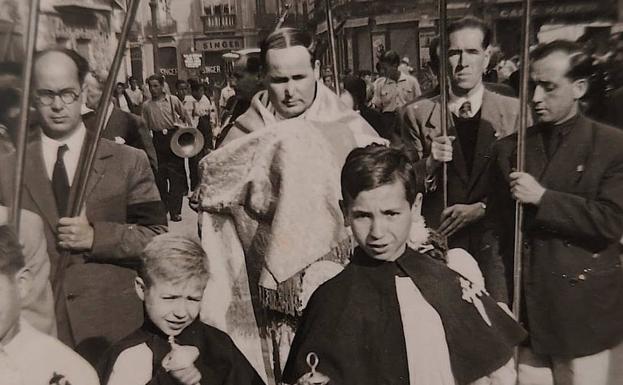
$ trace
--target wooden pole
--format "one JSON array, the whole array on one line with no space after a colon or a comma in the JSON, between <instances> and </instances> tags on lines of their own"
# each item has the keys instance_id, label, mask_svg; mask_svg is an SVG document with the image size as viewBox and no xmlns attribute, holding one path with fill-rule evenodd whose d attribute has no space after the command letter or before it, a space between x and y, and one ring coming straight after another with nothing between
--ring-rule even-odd
<instances>
[{"instance_id":1,"label":"wooden pole","mask_svg":"<svg viewBox=\"0 0 623 385\"><path fill-rule=\"evenodd\" d=\"M149 4L151 11L152 36L153 58L154 74L160 74L159 49L158 34L159 36L158 15L158 5L157 0L151 0Z\"/></svg>"},{"instance_id":2,"label":"wooden pole","mask_svg":"<svg viewBox=\"0 0 623 385\"><path fill-rule=\"evenodd\" d=\"M522 25L522 39L521 66L520 90L519 94L520 100L520 108L519 123L517 139L517 171L522 172L525 170L525 142L528 119L528 96L529 67L530 25L531 0L524 0L523 6ZM516 202L515 213L514 269L513 276L513 314L519 321L521 304L522 267L523 233L522 227L524 214L522 203Z\"/></svg>"},{"instance_id":3,"label":"wooden pole","mask_svg":"<svg viewBox=\"0 0 623 385\"><path fill-rule=\"evenodd\" d=\"M438 12L439 16L439 65L440 63L439 74L440 104L440 120L442 136L447 136L448 128L448 50L447 21L447 9L446 0L439 0L439 8ZM442 163L442 177L443 205L444 209L448 207L447 166L447 162Z\"/></svg>"},{"instance_id":4,"label":"wooden pole","mask_svg":"<svg viewBox=\"0 0 623 385\"><path fill-rule=\"evenodd\" d=\"M327 23L327 35L329 40L329 44L332 61L332 65L334 77L334 83L335 91L339 97L340 92L339 87L339 76L337 58L335 43L335 38L333 22L331 6L330 0L325 0L326 15Z\"/></svg>"},{"instance_id":5,"label":"wooden pole","mask_svg":"<svg viewBox=\"0 0 623 385\"><path fill-rule=\"evenodd\" d=\"M10 208L10 223L17 235L19 232L21 199L23 184L23 178L26 150L26 145L28 134L28 123L29 99L31 91L32 73L37 32L38 28L39 0L31 0L30 5L26 39L26 45L25 60L23 68L23 87L20 104L20 108L19 123L16 138L16 160L14 176L13 193L13 198Z\"/></svg>"},{"instance_id":6,"label":"wooden pole","mask_svg":"<svg viewBox=\"0 0 623 385\"><path fill-rule=\"evenodd\" d=\"M107 79L103 89L101 98L96 111L95 130L93 137L93 142L89 144L84 159L84 163L80 164L78 183L75 195L70 197L70 210L71 216L78 216L85 200L86 185L93 165L100 138L104 128L108 109L108 104L112 95L112 90L116 82L117 75L125 52L125 48L129 32L136 15L137 10L140 0L128 0L131 2L127 12L119 39L119 44L115 53Z\"/></svg>"}]
</instances>

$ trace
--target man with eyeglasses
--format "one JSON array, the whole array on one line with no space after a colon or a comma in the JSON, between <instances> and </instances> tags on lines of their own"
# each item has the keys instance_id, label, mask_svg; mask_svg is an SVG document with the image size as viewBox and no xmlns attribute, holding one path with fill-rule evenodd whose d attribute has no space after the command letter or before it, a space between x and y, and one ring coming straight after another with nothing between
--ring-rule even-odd
<instances>
[{"instance_id":1,"label":"man with eyeglasses","mask_svg":"<svg viewBox=\"0 0 623 385\"><path fill-rule=\"evenodd\" d=\"M40 124L40 135L28 144L24 175L24 187L22 195L22 208L35 212L44 219L48 253L51 264L50 279L54 296L59 340L73 347L93 364L98 359L99 354L111 344L142 324L142 307L133 294L132 284L134 273L129 267L136 266L139 254L148 241L155 235L166 231L166 216L147 157L142 151L104 139L100 139L93 166L87 182L85 204L80 215L71 218L69 197L74 196L86 146L94 141L93 132L85 127L81 115L81 107L84 97L84 80L89 64L74 51L63 49L51 49L37 53L33 71L34 101ZM15 161L11 155L4 155L0 160L0 203L9 203L12 199L12 178Z\"/></svg>"}]
</instances>

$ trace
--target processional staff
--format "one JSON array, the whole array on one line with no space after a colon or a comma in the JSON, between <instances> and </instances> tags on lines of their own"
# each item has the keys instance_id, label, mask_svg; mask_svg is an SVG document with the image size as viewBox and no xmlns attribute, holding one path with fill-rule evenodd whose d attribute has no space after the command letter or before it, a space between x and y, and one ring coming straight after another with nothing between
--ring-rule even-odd
<instances>
[{"instance_id":1,"label":"processional staff","mask_svg":"<svg viewBox=\"0 0 623 385\"><path fill-rule=\"evenodd\" d=\"M519 124L517 132L517 172L524 172L525 168L525 145L528 120L528 103L529 91L528 87L529 73L529 57L530 35L531 26L530 17L532 7L531 0L524 0L523 4L522 27L521 64L519 99L520 97L520 105ZM523 232L522 227L524 212L522 204L517 200L515 204L514 253L513 284L513 312L515 319L519 320L521 303L522 267L522 259Z\"/></svg>"},{"instance_id":2,"label":"processional staff","mask_svg":"<svg viewBox=\"0 0 623 385\"><path fill-rule=\"evenodd\" d=\"M448 109L448 48L447 25L447 9L446 0L439 0L438 6L439 22L439 57L440 71L439 78L440 100L440 127L442 136L447 136L449 122ZM447 208L448 204L448 187L447 162L442 163L442 174L443 208Z\"/></svg>"},{"instance_id":3,"label":"processional staff","mask_svg":"<svg viewBox=\"0 0 623 385\"><path fill-rule=\"evenodd\" d=\"M325 0L326 15L327 29L327 34L328 38L333 70L334 84L334 89L339 97L340 92L339 87L339 76L338 69L337 56L335 44L335 34L330 0Z\"/></svg>"},{"instance_id":4,"label":"processional staff","mask_svg":"<svg viewBox=\"0 0 623 385\"><path fill-rule=\"evenodd\" d=\"M38 12L40 0L31 0L30 3L28 23L27 29L26 56L22 74L23 78L23 91L21 96L19 121L16 138L16 160L14 173L13 198L10 208L10 225L18 236L19 230L20 217L19 212L21 205L21 196L26 150L26 146L28 127L28 121L29 101L31 85L33 61L35 48L38 23Z\"/></svg>"}]
</instances>

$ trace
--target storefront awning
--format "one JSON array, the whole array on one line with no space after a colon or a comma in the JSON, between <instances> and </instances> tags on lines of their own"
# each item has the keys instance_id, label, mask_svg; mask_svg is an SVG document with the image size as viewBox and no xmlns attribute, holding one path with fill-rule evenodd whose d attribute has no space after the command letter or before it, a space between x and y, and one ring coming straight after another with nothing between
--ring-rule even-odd
<instances>
[{"instance_id":1,"label":"storefront awning","mask_svg":"<svg viewBox=\"0 0 623 385\"><path fill-rule=\"evenodd\" d=\"M347 20L344 26L345 29L362 27L367 26L369 22L369 18L367 17L359 17L361 18L357 18L349 19ZM318 25L316 30L316 34L321 34L326 32L327 30L327 25L326 20Z\"/></svg>"},{"instance_id":2,"label":"storefront awning","mask_svg":"<svg viewBox=\"0 0 623 385\"><path fill-rule=\"evenodd\" d=\"M58 12L69 11L95 11L99 11L112 12L112 6L110 1L100 0L56 0L53 6Z\"/></svg>"}]
</instances>

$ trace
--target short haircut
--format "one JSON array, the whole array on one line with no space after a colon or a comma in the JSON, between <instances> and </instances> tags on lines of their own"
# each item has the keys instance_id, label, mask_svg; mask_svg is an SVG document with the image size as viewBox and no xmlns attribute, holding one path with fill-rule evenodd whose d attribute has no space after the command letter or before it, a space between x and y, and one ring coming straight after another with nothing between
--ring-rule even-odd
<instances>
[{"instance_id":1,"label":"short haircut","mask_svg":"<svg viewBox=\"0 0 623 385\"><path fill-rule=\"evenodd\" d=\"M369 70L361 70L358 72L358 76L362 78L366 76L371 76L372 74L373 73Z\"/></svg>"},{"instance_id":2,"label":"short haircut","mask_svg":"<svg viewBox=\"0 0 623 385\"><path fill-rule=\"evenodd\" d=\"M41 58L46 55L50 53L60 53L65 55L71 59L77 67L79 84L83 85L85 78L87 74L90 70L88 61L83 57L75 51L70 49L64 48L51 48L39 51L35 55L34 61L35 63Z\"/></svg>"},{"instance_id":3,"label":"short haircut","mask_svg":"<svg viewBox=\"0 0 623 385\"><path fill-rule=\"evenodd\" d=\"M117 88L119 86L121 86L125 88L125 83L121 82L117 82L116 84Z\"/></svg>"},{"instance_id":4,"label":"short haircut","mask_svg":"<svg viewBox=\"0 0 623 385\"><path fill-rule=\"evenodd\" d=\"M25 261L21 246L16 235L10 227L6 225L0 225L0 274L12 276L25 266Z\"/></svg>"},{"instance_id":5,"label":"short haircut","mask_svg":"<svg viewBox=\"0 0 623 385\"><path fill-rule=\"evenodd\" d=\"M580 79L589 79L593 73L593 61L591 57L583 51L583 47L574 42L567 40L555 40L548 43L538 45L530 54L531 63L538 61L556 52L561 52L566 54L569 56L570 64L566 77L574 81Z\"/></svg>"},{"instance_id":6,"label":"short haircut","mask_svg":"<svg viewBox=\"0 0 623 385\"><path fill-rule=\"evenodd\" d=\"M308 33L300 29L292 28L280 28L274 31L265 38L260 45L260 63L265 71L267 67L266 59L268 50L273 49L281 49L290 47L301 46L306 48L310 54L312 67L313 67L315 60L315 45L312 36Z\"/></svg>"},{"instance_id":7,"label":"short haircut","mask_svg":"<svg viewBox=\"0 0 623 385\"><path fill-rule=\"evenodd\" d=\"M452 22L448 23L447 29L448 37L451 33L465 29L472 28L478 29L482 31L483 35L482 48L486 49L491 43L492 34L491 30L487 24L481 19L473 16L467 16Z\"/></svg>"},{"instance_id":8,"label":"short haircut","mask_svg":"<svg viewBox=\"0 0 623 385\"><path fill-rule=\"evenodd\" d=\"M397 67L400 63L401 59L398 53L392 50L388 50L383 53L380 58L380 62L388 64Z\"/></svg>"},{"instance_id":9,"label":"short haircut","mask_svg":"<svg viewBox=\"0 0 623 385\"><path fill-rule=\"evenodd\" d=\"M344 89L350 93L353 99L355 106L357 107L365 105L367 96L367 89L365 81L361 78L350 75L347 75L343 81Z\"/></svg>"},{"instance_id":10,"label":"short haircut","mask_svg":"<svg viewBox=\"0 0 623 385\"><path fill-rule=\"evenodd\" d=\"M341 173L341 188L344 201L347 207L354 201L361 192L370 190L399 181L403 184L406 194L406 198L410 205L414 204L417 193L415 188L416 184L416 177L414 168L408 157L403 151L376 144L372 144L365 147L352 150L347 157Z\"/></svg>"},{"instance_id":11,"label":"short haircut","mask_svg":"<svg viewBox=\"0 0 623 385\"><path fill-rule=\"evenodd\" d=\"M154 74L147 78L147 84L150 85L148 84L152 81L158 81L163 87L164 83L164 77L160 75Z\"/></svg>"},{"instance_id":12,"label":"short haircut","mask_svg":"<svg viewBox=\"0 0 623 385\"><path fill-rule=\"evenodd\" d=\"M146 286L149 287L155 282L165 282L176 283L193 279L199 279L202 283L206 283L209 277L206 253L199 243L190 238L170 233L164 233L156 236L150 241L141 254L141 262L138 270L138 274L143 280Z\"/></svg>"},{"instance_id":13,"label":"short haircut","mask_svg":"<svg viewBox=\"0 0 623 385\"><path fill-rule=\"evenodd\" d=\"M195 79L190 79L189 78L188 83L190 86L191 92L198 92L204 89L204 84Z\"/></svg>"}]
</instances>

